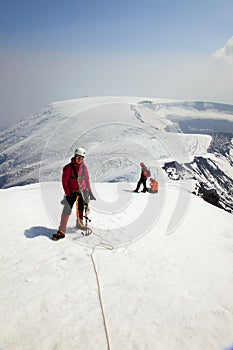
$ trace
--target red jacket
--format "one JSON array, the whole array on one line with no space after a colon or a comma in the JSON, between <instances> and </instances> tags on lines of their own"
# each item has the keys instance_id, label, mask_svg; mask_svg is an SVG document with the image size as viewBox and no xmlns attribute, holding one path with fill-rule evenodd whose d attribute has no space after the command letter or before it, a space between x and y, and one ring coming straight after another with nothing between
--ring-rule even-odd
<instances>
[{"instance_id":1,"label":"red jacket","mask_svg":"<svg viewBox=\"0 0 233 350\"><path fill-rule=\"evenodd\" d=\"M76 157L73 157L70 163L64 166L63 170L62 179L62 183L64 191L66 196L70 196L71 194L72 193L77 192L80 190L79 185L76 178L76 175L77 173L77 175L80 180L81 185L82 183L82 190L88 189L91 193L91 190L89 176L88 170L85 164L83 163L80 165L76 163L75 158ZM75 169L76 169L76 173L75 175L75 172L71 163L74 165Z\"/></svg>"}]
</instances>

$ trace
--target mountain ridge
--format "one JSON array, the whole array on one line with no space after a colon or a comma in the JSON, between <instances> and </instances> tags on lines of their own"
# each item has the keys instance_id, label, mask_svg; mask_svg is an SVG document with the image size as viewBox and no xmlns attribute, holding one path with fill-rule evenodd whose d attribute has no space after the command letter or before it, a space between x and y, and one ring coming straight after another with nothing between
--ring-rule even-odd
<instances>
[{"instance_id":1,"label":"mountain ridge","mask_svg":"<svg viewBox=\"0 0 233 350\"><path fill-rule=\"evenodd\" d=\"M183 133L180 127L180 122L190 123L198 117L197 121L206 120L212 121L225 120L233 126L233 106L219 103L195 101L190 102L186 101L154 98L126 97L115 96L113 97L90 97L54 102L37 114L0 133L1 154L0 159L0 188L5 188L17 185L23 185L40 181L60 181L62 167L71 157L75 147L79 141L87 148L88 156L86 161L90 169L90 173L94 175L94 180L100 182L137 181L138 173L138 158L143 159L152 168L154 175L158 175L158 164L161 164L161 170L169 157L171 161L183 162L182 157L190 158L184 162L192 164L194 157L211 155L211 159L215 162L219 159L232 165L232 154L233 150L232 133L203 130L201 124L197 122L195 134L189 132ZM161 173L159 181L167 181ZM233 177L230 171L227 176Z\"/></svg>"}]
</instances>

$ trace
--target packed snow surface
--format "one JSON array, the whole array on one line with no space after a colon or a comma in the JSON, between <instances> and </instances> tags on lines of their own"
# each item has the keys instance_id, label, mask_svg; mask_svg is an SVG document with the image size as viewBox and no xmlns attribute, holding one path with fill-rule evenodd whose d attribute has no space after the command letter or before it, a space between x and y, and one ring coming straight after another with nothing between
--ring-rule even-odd
<instances>
[{"instance_id":1,"label":"packed snow surface","mask_svg":"<svg viewBox=\"0 0 233 350\"><path fill-rule=\"evenodd\" d=\"M91 214L93 233L85 238L72 229L74 222L74 214L70 217L69 226L65 239L55 242L49 239L56 230L56 226L47 209L48 204L43 199L41 184L37 184L0 190L2 224L0 252L1 257L0 322L1 326L0 339L0 350L68 350L97 350L101 349L148 350L221 350L231 345L233 341L233 263L233 216L193 195L187 191L188 199L187 206L179 223L170 234L167 228L179 200L181 190L178 182L164 184L157 194L126 192L136 185L124 182L120 188L118 183L94 184L97 201L91 204ZM153 215L153 210L146 210L148 201L155 210L153 224L147 231L136 237L132 231L123 229L140 217L145 222L152 220L146 215ZM98 204L105 202L111 207L112 203L120 201L127 194L128 205L119 212L99 211ZM103 239L96 236L105 233ZM61 204L56 211L60 214ZM100 296L98 292L98 284L99 280ZM102 315L100 300L103 307Z\"/></svg>"}]
</instances>

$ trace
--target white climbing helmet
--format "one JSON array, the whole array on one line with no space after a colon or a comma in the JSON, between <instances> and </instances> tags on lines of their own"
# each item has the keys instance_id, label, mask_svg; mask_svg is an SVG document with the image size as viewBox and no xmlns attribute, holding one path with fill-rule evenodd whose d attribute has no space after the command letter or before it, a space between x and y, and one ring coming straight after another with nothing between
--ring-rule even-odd
<instances>
[{"instance_id":1,"label":"white climbing helmet","mask_svg":"<svg viewBox=\"0 0 233 350\"><path fill-rule=\"evenodd\" d=\"M80 156L85 157L86 156L86 152L84 148L82 147L80 147L76 149L75 152L75 156Z\"/></svg>"}]
</instances>

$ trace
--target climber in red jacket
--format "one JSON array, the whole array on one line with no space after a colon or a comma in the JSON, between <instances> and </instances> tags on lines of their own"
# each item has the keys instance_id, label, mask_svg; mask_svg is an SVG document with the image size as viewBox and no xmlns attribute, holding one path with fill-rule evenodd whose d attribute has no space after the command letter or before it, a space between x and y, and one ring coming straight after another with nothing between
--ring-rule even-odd
<instances>
[{"instance_id":1,"label":"climber in red jacket","mask_svg":"<svg viewBox=\"0 0 233 350\"><path fill-rule=\"evenodd\" d=\"M57 240L61 238L64 238L68 220L72 210L74 204L77 199L76 211L77 219L76 223L76 227L82 229L86 227L83 222L83 218L84 202L85 198L83 198L84 194L91 200L95 200L94 196L91 189L88 170L86 165L84 164L84 160L86 153L84 148L80 147L75 150L74 157L72 157L71 162L63 168L62 181L63 188L65 193L65 197L61 203L64 205L61 217L59 228L56 234L53 235L53 240Z\"/></svg>"}]
</instances>

